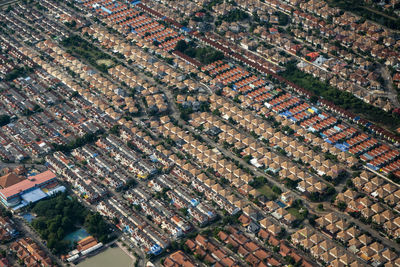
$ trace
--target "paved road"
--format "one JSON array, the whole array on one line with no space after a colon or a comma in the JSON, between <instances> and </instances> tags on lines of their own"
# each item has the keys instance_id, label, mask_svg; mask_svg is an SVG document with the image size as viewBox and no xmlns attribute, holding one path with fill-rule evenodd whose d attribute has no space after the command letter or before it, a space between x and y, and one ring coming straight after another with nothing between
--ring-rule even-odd
<instances>
[{"instance_id":1,"label":"paved road","mask_svg":"<svg viewBox=\"0 0 400 267\"><path fill-rule=\"evenodd\" d=\"M389 71L386 66L380 66L380 71L385 82L385 85L389 91L387 94L387 96L392 102L395 106L396 107L400 107L400 103L398 97L398 93L396 89L395 89L393 85L393 81Z\"/></svg>"},{"instance_id":2,"label":"paved road","mask_svg":"<svg viewBox=\"0 0 400 267\"><path fill-rule=\"evenodd\" d=\"M267 176L269 181L278 187L283 191L288 191L284 187L273 178L260 171L253 166L248 164L242 159L237 157L235 154L228 150L224 149L218 144L217 144L207 137L203 136L208 142L218 148L226 155L234 159L239 161L242 165L248 167L258 175L263 176ZM186 125L186 123L179 119L179 113L174 105L174 100L172 96L168 90L163 91L168 94L171 106L173 110L173 115L182 125ZM375 236L382 241L381 236L376 231L372 230L369 226L365 225L361 225L361 224L358 220L357 223L359 225L374 236ZM307 207L313 207L313 210L315 210L315 203L309 203L308 201L304 201ZM342 216L350 221L354 221L354 219L349 216L345 214L341 213L341 217ZM194 131L193 127L189 126L184 126L188 129L193 132ZM303 199L301 195L300 196L297 192L291 191L296 195ZM103 52L111 53L99 47ZM392 248L394 246L389 244ZM387 239L383 239L384 242Z\"/></svg>"},{"instance_id":3,"label":"paved road","mask_svg":"<svg viewBox=\"0 0 400 267\"><path fill-rule=\"evenodd\" d=\"M206 135L202 135L202 137L206 142L219 149L224 155L229 157L235 160L239 161L239 163L253 171L256 176L267 177L269 182L274 185L280 188L284 192L288 191L288 189L279 182L273 177L261 171L257 168L238 157L231 151L223 148L220 144L216 143ZM355 219L346 213L340 211L333 207L327 202L322 202L325 207L330 207L332 211L334 211L339 214L341 218L348 220L349 222L353 222L357 225L359 225L361 229L371 234L375 238L380 241L384 244L389 247L393 247L400 254L400 245L382 236L368 225L363 224L361 221ZM167 90L166 94L169 99L171 108L173 111L172 116L187 130L193 133L196 133L194 128L191 126L186 124L186 122L180 119L178 111L173 100L173 96ZM311 210L317 214L317 215L321 213L317 208L318 203L314 203L310 201L306 198L294 190L289 190L290 192L299 199L302 199L305 207ZM247 135L249 134L245 133Z\"/></svg>"},{"instance_id":4,"label":"paved road","mask_svg":"<svg viewBox=\"0 0 400 267\"><path fill-rule=\"evenodd\" d=\"M342 212L336 210L336 212L339 216L340 218L345 219L350 223L352 222L364 231L369 233L370 235L376 239L381 241L385 246L394 248L399 255L400 255L400 244L393 242L386 238L380 235L378 231L374 230L370 225L367 225L363 223L359 220L352 217L346 213Z\"/></svg>"}]
</instances>

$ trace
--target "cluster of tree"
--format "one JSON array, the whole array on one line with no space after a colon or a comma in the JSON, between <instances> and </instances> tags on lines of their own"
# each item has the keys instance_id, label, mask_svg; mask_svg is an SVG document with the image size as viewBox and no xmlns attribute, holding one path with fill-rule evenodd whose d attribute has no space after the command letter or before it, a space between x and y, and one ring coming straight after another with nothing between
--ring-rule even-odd
<instances>
[{"instance_id":1,"label":"cluster of tree","mask_svg":"<svg viewBox=\"0 0 400 267\"><path fill-rule=\"evenodd\" d=\"M392 173L389 173L388 178L395 182L396 183L400 183L400 177L399 177Z\"/></svg>"},{"instance_id":2,"label":"cluster of tree","mask_svg":"<svg viewBox=\"0 0 400 267\"><path fill-rule=\"evenodd\" d=\"M9 115L3 114L1 115L0 116L0 127L1 127L8 124L9 122L10 124L11 119Z\"/></svg>"},{"instance_id":3,"label":"cluster of tree","mask_svg":"<svg viewBox=\"0 0 400 267\"><path fill-rule=\"evenodd\" d=\"M288 24L290 20L289 16L282 12L278 11L273 14L277 16L278 16L278 21L279 25L284 26Z\"/></svg>"},{"instance_id":4,"label":"cluster of tree","mask_svg":"<svg viewBox=\"0 0 400 267\"><path fill-rule=\"evenodd\" d=\"M286 125L287 126L283 126L281 129L285 134L290 135L294 134L295 132L293 129Z\"/></svg>"},{"instance_id":5,"label":"cluster of tree","mask_svg":"<svg viewBox=\"0 0 400 267\"><path fill-rule=\"evenodd\" d=\"M47 245L54 253L59 254L65 253L70 249L71 245L70 241L64 240L65 236L75 230L77 226L84 226L88 232L102 242L107 242L109 234L109 226L98 213L94 213L85 208L85 207L74 198L69 197L65 192L52 198L40 201L33 205L31 212L35 213L38 216L32 221L32 225L43 239L47 241Z\"/></svg>"},{"instance_id":6,"label":"cluster of tree","mask_svg":"<svg viewBox=\"0 0 400 267\"><path fill-rule=\"evenodd\" d=\"M285 178L283 181L283 182L287 188L288 187L290 189L294 189L296 188L298 184L298 180L296 181L291 180L293 179Z\"/></svg>"},{"instance_id":7,"label":"cluster of tree","mask_svg":"<svg viewBox=\"0 0 400 267\"><path fill-rule=\"evenodd\" d=\"M71 54L76 55L87 60L88 62L99 70L103 72L107 72L109 66L98 62L98 60L105 59L111 59L111 56L103 52L92 44L88 42L79 36L77 35L72 35L72 36L61 41L62 45L67 48L67 52Z\"/></svg>"},{"instance_id":8,"label":"cluster of tree","mask_svg":"<svg viewBox=\"0 0 400 267\"><path fill-rule=\"evenodd\" d=\"M228 22L232 22L241 21L249 18L249 14L242 10L238 9L233 9L225 15L220 17L219 19Z\"/></svg>"},{"instance_id":9,"label":"cluster of tree","mask_svg":"<svg viewBox=\"0 0 400 267\"><path fill-rule=\"evenodd\" d=\"M3 217L11 218L12 216L12 212L6 209L2 206L0 206L0 216Z\"/></svg>"},{"instance_id":10,"label":"cluster of tree","mask_svg":"<svg viewBox=\"0 0 400 267\"><path fill-rule=\"evenodd\" d=\"M225 1L221 0L215 0L211 1L204 5L204 8L211 11L213 6L215 6L223 3Z\"/></svg>"},{"instance_id":11,"label":"cluster of tree","mask_svg":"<svg viewBox=\"0 0 400 267\"><path fill-rule=\"evenodd\" d=\"M98 136L104 133L104 130L98 130L94 133L90 133L86 134L82 137L79 137L73 141L67 144L60 144L52 143L52 145L56 151L68 152L74 149L85 145L92 142L96 141Z\"/></svg>"},{"instance_id":12,"label":"cluster of tree","mask_svg":"<svg viewBox=\"0 0 400 267\"><path fill-rule=\"evenodd\" d=\"M309 197L310 201L314 202L318 202L325 201L336 193L336 191L334 187L332 186L328 186L328 188L322 193L318 192L314 192L310 193L308 197Z\"/></svg>"},{"instance_id":13,"label":"cluster of tree","mask_svg":"<svg viewBox=\"0 0 400 267\"><path fill-rule=\"evenodd\" d=\"M65 25L66 26L70 28L75 28L77 24L75 20L74 20L70 22L68 22L68 21L64 23Z\"/></svg>"},{"instance_id":14,"label":"cluster of tree","mask_svg":"<svg viewBox=\"0 0 400 267\"><path fill-rule=\"evenodd\" d=\"M388 11L384 10L377 10L377 7L370 6L372 5L370 4L376 1L351 0L340 0L338 1L328 1L328 5L329 4L335 7L338 7L344 10L352 12L360 16L365 20L368 19L376 22L382 25L392 29L399 30L400 28L400 18L398 18L398 15L393 12ZM385 12L387 16L380 14ZM399 8L398 4L394 10Z\"/></svg>"},{"instance_id":15,"label":"cluster of tree","mask_svg":"<svg viewBox=\"0 0 400 267\"><path fill-rule=\"evenodd\" d=\"M185 54L190 57L197 59L199 61L204 64L208 64L217 60L220 60L224 58L224 54L222 52L218 51L213 48L208 46L206 47L197 47L195 43L193 41L189 42L183 41L185 40L181 40L176 44L175 49Z\"/></svg>"},{"instance_id":16,"label":"cluster of tree","mask_svg":"<svg viewBox=\"0 0 400 267\"><path fill-rule=\"evenodd\" d=\"M190 114L194 113L193 112L193 110L191 106L188 106L186 107L180 104L178 104L178 108L180 112L180 118L186 121L188 121L190 118ZM210 110L209 103L207 102L202 102L200 105L199 110L202 112L209 112Z\"/></svg>"},{"instance_id":17,"label":"cluster of tree","mask_svg":"<svg viewBox=\"0 0 400 267\"><path fill-rule=\"evenodd\" d=\"M259 188L263 186L263 185L268 183L267 179L266 178L262 176L258 176L253 179L253 181L249 182L249 185L255 188Z\"/></svg>"},{"instance_id":18,"label":"cluster of tree","mask_svg":"<svg viewBox=\"0 0 400 267\"><path fill-rule=\"evenodd\" d=\"M190 114L194 113L193 112L193 111L192 107L188 106L190 107L184 107L183 105L179 104L178 103L178 108L180 112L180 118L185 121L188 121L190 118Z\"/></svg>"},{"instance_id":19,"label":"cluster of tree","mask_svg":"<svg viewBox=\"0 0 400 267\"><path fill-rule=\"evenodd\" d=\"M400 124L400 118L393 115L393 114L386 112L379 108L366 103L349 92L341 91L338 89L331 86L325 82L323 82L314 77L299 70L293 61L286 65L286 69L282 74L282 76L300 86L318 95L340 107L353 112L356 114L361 114L369 120L385 125L390 128L397 128Z\"/></svg>"},{"instance_id":20,"label":"cluster of tree","mask_svg":"<svg viewBox=\"0 0 400 267\"><path fill-rule=\"evenodd\" d=\"M272 190L275 194L279 195L282 194L282 191L278 186L274 185L273 187L272 185Z\"/></svg>"},{"instance_id":21,"label":"cluster of tree","mask_svg":"<svg viewBox=\"0 0 400 267\"><path fill-rule=\"evenodd\" d=\"M120 130L121 126L118 124L117 124L113 126L109 131L111 134L119 136L120 132Z\"/></svg>"},{"instance_id":22,"label":"cluster of tree","mask_svg":"<svg viewBox=\"0 0 400 267\"><path fill-rule=\"evenodd\" d=\"M134 178L130 178L126 183L120 190L125 191L129 190L131 188L135 187L137 183L137 182Z\"/></svg>"},{"instance_id":23,"label":"cluster of tree","mask_svg":"<svg viewBox=\"0 0 400 267\"><path fill-rule=\"evenodd\" d=\"M17 67L13 69L13 70L6 74L4 80L7 81L11 81L21 76L27 75L28 74L33 71L33 69L25 66L26 67Z\"/></svg>"}]
</instances>

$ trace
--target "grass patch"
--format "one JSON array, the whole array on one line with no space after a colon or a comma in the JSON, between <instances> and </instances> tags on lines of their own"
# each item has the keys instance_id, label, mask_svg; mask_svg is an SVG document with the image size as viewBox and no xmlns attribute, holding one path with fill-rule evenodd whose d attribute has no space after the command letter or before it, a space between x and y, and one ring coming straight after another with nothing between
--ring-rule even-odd
<instances>
[{"instance_id":1,"label":"grass patch","mask_svg":"<svg viewBox=\"0 0 400 267\"><path fill-rule=\"evenodd\" d=\"M106 60L108 64L112 60L111 56L103 52L98 48L91 43L88 42L79 36L75 35L65 39L60 43L67 48L67 52L80 58L84 58L86 60L92 65L99 70L103 72L107 72L108 68L111 67L106 64L99 62Z\"/></svg>"},{"instance_id":2,"label":"grass patch","mask_svg":"<svg viewBox=\"0 0 400 267\"><path fill-rule=\"evenodd\" d=\"M262 194L269 199L273 200L277 198L277 196L268 185L264 185L257 189L261 194Z\"/></svg>"},{"instance_id":3,"label":"grass patch","mask_svg":"<svg viewBox=\"0 0 400 267\"><path fill-rule=\"evenodd\" d=\"M302 221L305 219L306 219L307 215L305 212L300 213L299 209L307 210L303 207L297 208L293 207L291 207L287 209L288 212L294 216L295 216L297 220Z\"/></svg>"}]
</instances>

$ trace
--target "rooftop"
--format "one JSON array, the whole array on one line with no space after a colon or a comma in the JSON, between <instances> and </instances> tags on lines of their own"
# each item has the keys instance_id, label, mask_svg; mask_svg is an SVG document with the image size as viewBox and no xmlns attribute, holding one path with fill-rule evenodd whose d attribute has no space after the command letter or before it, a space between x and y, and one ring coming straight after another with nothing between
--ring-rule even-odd
<instances>
[{"instance_id":1,"label":"rooftop","mask_svg":"<svg viewBox=\"0 0 400 267\"><path fill-rule=\"evenodd\" d=\"M39 185L52 179L56 177L56 175L51 171L49 170L34 176L28 177L28 178L9 187L0 190L0 194L6 198L8 198L17 194L33 187L37 185Z\"/></svg>"}]
</instances>

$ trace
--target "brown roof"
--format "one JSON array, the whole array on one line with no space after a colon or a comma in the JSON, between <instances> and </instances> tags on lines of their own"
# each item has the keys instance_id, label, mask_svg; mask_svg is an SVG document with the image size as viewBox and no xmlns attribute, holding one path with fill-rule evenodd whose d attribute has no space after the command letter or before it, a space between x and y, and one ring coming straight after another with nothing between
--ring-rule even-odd
<instances>
[{"instance_id":1,"label":"brown roof","mask_svg":"<svg viewBox=\"0 0 400 267\"><path fill-rule=\"evenodd\" d=\"M197 235L195 239L198 244L204 247L206 247L208 242L208 240L204 237L201 235Z\"/></svg>"},{"instance_id":2,"label":"brown roof","mask_svg":"<svg viewBox=\"0 0 400 267\"><path fill-rule=\"evenodd\" d=\"M247 250L251 252L253 252L259 249L259 246L255 243L251 241L249 242L248 242L244 245Z\"/></svg>"},{"instance_id":3,"label":"brown roof","mask_svg":"<svg viewBox=\"0 0 400 267\"><path fill-rule=\"evenodd\" d=\"M6 188L13 185L18 183L24 180L24 178L16 175L15 173L9 173L1 177L0 178L0 187L2 188Z\"/></svg>"},{"instance_id":4,"label":"brown roof","mask_svg":"<svg viewBox=\"0 0 400 267\"><path fill-rule=\"evenodd\" d=\"M228 237L228 236L225 232L221 231L218 233L218 237L219 237L221 241L225 241Z\"/></svg>"},{"instance_id":5,"label":"brown roof","mask_svg":"<svg viewBox=\"0 0 400 267\"><path fill-rule=\"evenodd\" d=\"M206 261L212 264L213 264L217 261L209 254L207 254L204 259L204 261Z\"/></svg>"},{"instance_id":6,"label":"brown roof","mask_svg":"<svg viewBox=\"0 0 400 267\"><path fill-rule=\"evenodd\" d=\"M296 261L294 262L300 262L298 261L302 260L302 257L296 253L294 252L293 252L289 255Z\"/></svg>"},{"instance_id":7,"label":"brown roof","mask_svg":"<svg viewBox=\"0 0 400 267\"><path fill-rule=\"evenodd\" d=\"M269 234L266 230L262 229L258 232L258 236L263 239L267 239L269 236Z\"/></svg>"},{"instance_id":8,"label":"brown roof","mask_svg":"<svg viewBox=\"0 0 400 267\"><path fill-rule=\"evenodd\" d=\"M281 265L279 261L274 258L270 257L272 258L268 258L267 261L269 265L275 266L279 266Z\"/></svg>"},{"instance_id":9,"label":"brown roof","mask_svg":"<svg viewBox=\"0 0 400 267\"><path fill-rule=\"evenodd\" d=\"M235 261L234 261L230 258L229 257L225 257L225 258L221 260L222 267L223 266L235 266Z\"/></svg>"},{"instance_id":10,"label":"brown roof","mask_svg":"<svg viewBox=\"0 0 400 267\"><path fill-rule=\"evenodd\" d=\"M249 253L243 246L239 246L238 251L237 249L237 253L243 257L246 257Z\"/></svg>"},{"instance_id":11,"label":"brown roof","mask_svg":"<svg viewBox=\"0 0 400 267\"><path fill-rule=\"evenodd\" d=\"M271 235L268 242L272 245L274 246L278 246L280 244L279 240L278 240L272 236Z\"/></svg>"},{"instance_id":12,"label":"brown roof","mask_svg":"<svg viewBox=\"0 0 400 267\"><path fill-rule=\"evenodd\" d=\"M196 245L193 241L189 239L189 241L188 239L185 243L188 247L189 249L193 251L196 247Z\"/></svg>"},{"instance_id":13,"label":"brown roof","mask_svg":"<svg viewBox=\"0 0 400 267\"><path fill-rule=\"evenodd\" d=\"M226 243L230 244L234 247L238 247L239 245L233 238L229 237L228 238L226 242Z\"/></svg>"},{"instance_id":14,"label":"brown roof","mask_svg":"<svg viewBox=\"0 0 400 267\"><path fill-rule=\"evenodd\" d=\"M212 251L212 254L219 260L221 260L226 257L226 253L219 249Z\"/></svg>"},{"instance_id":15,"label":"brown roof","mask_svg":"<svg viewBox=\"0 0 400 267\"><path fill-rule=\"evenodd\" d=\"M257 257L257 258L261 260L261 261L264 260L270 256L269 252L268 254L264 249L260 249L258 250L253 254Z\"/></svg>"},{"instance_id":16,"label":"brown roof","mask_svg":"<svg viewBox=\"0 0 400 267\"><path fill-rule=\"evenodd\" d=\"M254 256L254 255L251 254L247 256L245 260L249 263L254 266L255 265L257 265L260 261L259 259Z\"/></svg>"},{"instance_id":17,"label":"brown roof","mask_svg":"<svg viewBox=\"0 0 400 267\"><path fill-rule=\"evenodd\" d=\"M281 244L280 249L280 254L283 256L285 256L291 252L291 249L290 248L283 244Z\"/></svg>"},{"instance_id":18,"label":"brown roof","mask_svg":"<svg viewBox=\"0 0 400 267\"><path fill-rule=\"evenodd\" d=\"M207 254L201 247L197 247L195 253L193 254L198 255L199 255L203 257Z\"/></svg>"}]
</instances>

